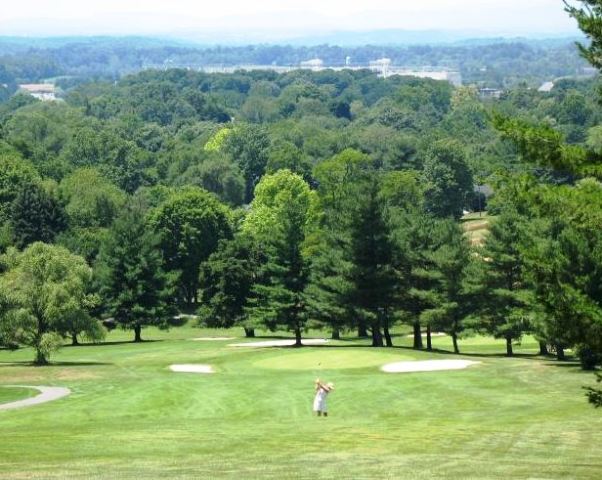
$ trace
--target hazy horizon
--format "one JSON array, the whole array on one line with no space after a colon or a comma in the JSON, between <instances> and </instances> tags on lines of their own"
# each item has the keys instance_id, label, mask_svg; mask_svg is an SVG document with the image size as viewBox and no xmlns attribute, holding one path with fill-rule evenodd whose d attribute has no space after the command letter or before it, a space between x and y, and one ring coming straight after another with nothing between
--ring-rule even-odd
<instances>
[{"instance_id":1,"label":"hazy horizon","mask_svg":"<svg viewBox=\"0 0 602 480\"><path fill-rule=\"evenodd\" d=\"M531 0L527 3L516 0L464 0L460 4L446 0L424 0L419 3L392 5L386 0L290 0L285 3L275 0L258 0L252 3L235 0L219 5L206 5L190 0L173 0L169 3L158 0L146 0L143 4L130 0L93 0L84 2L73 0L56 0L49 2L38 0L26 0L4 6L0 14L0 36L75 36L120 35L165 36L199 41L270 42L293 40L300 37L325 36L342 32L364 32L385 30L430 31L443 31L459 37L515 37L571 36L580 34L575 22L564 12L562 0Z\"/></svg>"}]
</instances>

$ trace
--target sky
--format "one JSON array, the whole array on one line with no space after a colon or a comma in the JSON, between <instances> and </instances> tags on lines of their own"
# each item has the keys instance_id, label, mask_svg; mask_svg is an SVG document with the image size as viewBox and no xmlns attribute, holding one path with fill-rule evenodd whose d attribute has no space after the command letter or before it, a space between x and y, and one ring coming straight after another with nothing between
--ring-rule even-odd
<instances>
[{"instance_id":1,"label":"sky","mask_svg":"<svg viewBox=\"0 0 602 480\"><path fill-rule=\"evenodd\" d=\"M578 33L574 21L564 12L562 0L230 0L224 1L208 0L18 0L3 2L0 12L0 35L115 35L164 35L190 37L200 32L221 32L226 33L263 32L265 36L285 37L337 31L364 31L385 29L461 31L478 35L569 35Z\"/></svg>"}]
</instances>

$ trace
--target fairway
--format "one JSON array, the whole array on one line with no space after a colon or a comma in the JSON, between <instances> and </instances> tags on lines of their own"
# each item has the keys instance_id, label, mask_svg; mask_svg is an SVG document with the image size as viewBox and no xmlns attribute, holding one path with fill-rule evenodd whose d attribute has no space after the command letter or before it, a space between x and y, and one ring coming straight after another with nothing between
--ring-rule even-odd
<instances>
[{"instance_id":1,"label":"fairway","mask_svg":"<svg viewBox=\"0 0 602 480\"><path fill-rule=\"evenodd\" d=\"M535 356L537 344L524 342L516 359L503 358L504 343L485 338L475 338L460 344L466 354L457 356L446 353L452 345L448 337L434 338L436 353L418 352L407 348L371 349L364 340L348 339L314 347L242 349L227 347L227 342L193 342L189 339L225 333L184 327L167 332L145 329L143 344L128 343L130 332L115 331L108 335L107 344L63 348L54 358L54 365L41 368L28 366L32 350L0 351L0 385L23 384L69 387L72 395L46 404L10 411L1 411L0 471L3 479L42 478L177 478L181 479L304 478L410 478L497 479L502 478L597 479L602 468L598 447L602 439L600 414L587 404L581 386L595 384L592 374L582 372L575 363L562 364ZM393 361L464 359L482 363L464 370L399 374L380 373L379 367ZM329 418L312 417L313 382L316 376L337 384L329 400ZM200 364L212 366L214 375L173 373L168 367L173 364ZM36 392L0 387L0 402L21 399ZM411 341L402 332L394 342L407 347ZM240 330L228 330L226 336L240 336Z\"/></svg>"}]
</instances>

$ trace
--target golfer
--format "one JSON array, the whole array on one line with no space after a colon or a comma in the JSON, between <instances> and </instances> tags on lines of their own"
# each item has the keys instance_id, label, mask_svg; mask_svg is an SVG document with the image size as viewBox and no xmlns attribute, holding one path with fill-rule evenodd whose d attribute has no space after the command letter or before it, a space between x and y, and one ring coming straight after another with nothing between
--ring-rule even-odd
<instances>
[{"instance_id":1,"label":"golfer","mask_svg":"<svg viewBox=\"0 0 602 480\"><path fill-rule=\"evenodd\" d=\"M328 416L326 402L328 394L334 389L334 383L324 383L318 378L315 382L315 388L316 392L313 405L313 411L317 413L317 416Z\"/></svg>"}]
</instances>

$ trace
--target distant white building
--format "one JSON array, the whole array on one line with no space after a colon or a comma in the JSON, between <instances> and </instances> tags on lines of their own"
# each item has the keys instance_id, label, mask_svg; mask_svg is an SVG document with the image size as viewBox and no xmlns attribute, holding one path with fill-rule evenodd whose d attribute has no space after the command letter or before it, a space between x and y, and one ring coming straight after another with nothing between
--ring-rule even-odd
<instances>
[{"instance_id":1,"label":"distant white building","mask_svg":"<svg viewBox=\"0 0 602 480\"><path fill-rule=\"evenodd\" d=\"M316 58L310 60L301 62L300 65L302 69L309 69L313 71L318 71L324 68L324 61L318 58Z\"/></svg>"},{"instance_id":2,"label":"distant white building","mask_svg":"<svg viewBox=\"0 0 602 480\"><path fill-rule=\"evenodd\" d=\"M542 84L538 89L539 92L547 93L551 92L555 85L554 82L549 81Z\"/></svg>"},{"instance_id":3,"label":"distant white building","mask_svg":"<svg viewBox=\"0 0 602 480\"><path fill-rule=\"evenodd\" d=\"M391 61L389 58L382 58L374 61L371 61L369 65L371 70L376 72L385 79L389 76L389 72Z\"/></svg>"},{"instance_id":4,"label":"distant white building","mask_svg":"<svg viewBox=\"0 0 602 480\"><path fill-rule=\"evenodd\" d=\"M52 84L20 84L19 87L19 91L27 93L36 98L43 101L52 101L56 100L56 87Z\"/></svg>"},{"instance_id":5,"label":"distant white building","mask_svg":"<svg viewBox=\"0 0 602 480\"><path fill-rule=\"evenodd\" d=\"M503 93L503 90L494 88L480 88L479 90L479 94L480 98L485 99L500 99Z\"/></svg>"}]
</instances>

